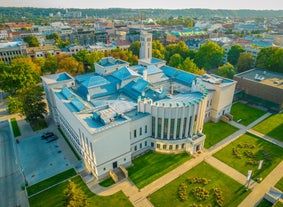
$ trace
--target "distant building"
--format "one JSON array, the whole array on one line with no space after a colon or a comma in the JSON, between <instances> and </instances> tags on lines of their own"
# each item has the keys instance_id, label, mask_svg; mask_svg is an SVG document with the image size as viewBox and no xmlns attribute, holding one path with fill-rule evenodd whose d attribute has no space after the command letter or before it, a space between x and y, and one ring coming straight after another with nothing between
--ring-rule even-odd
<instances>
[{"instance_id":1,"label":"distant building","mask_svg":"<svg viewBox=\"0 0 283 207\"><path fill-rule=\"evenodd\" d=\"M283 74L264 70L260 69L253 69L234 75L234 80L238 81L237 82L237 89L242 91L243 93L241 97L242 98L256 104L261 105L267 107L271 110L277 112L283 109Z\"/></svg>"},{"instance_id":2,"label":"distant building","mask_svg":"<svg viewBox=\"0 0 283 207\"><path fill-rule=\"evenodd\" d=\"M59 55L61 52L60 48L56 47L58 46L51 45L47 45L49 46L32 47L27 48L27 56L31 57L33 59L41 57L42 58L46 58L48 53L51 55Z\"/></svg>"},{"instance_id":3,"label":"distant building","mask_svg":"<svg viewBox=\"0 0 283 207\"><path fill-rule=\"evenodd\" d=\"M27 54L26 45L21 41L18 41L14 42L10 42L0 43L0 60L7 64L9 64L12 59L19 56L26 56Z\"/></svg>"},{"instance_id":4,"label":"distant building","mask_svg":"<svg viewBox=\"0 0 283 207\"><path fill-rule=\"evenodd\" d=\"M65 73L43 76L42 78L51 117L59 125L83 160L87 169L100 179L108 175L110 170L114 170L122 166L126 167L130 165L133 158L149 150L166 153L174 153L187 152L192 154L201 151L204 146L205 136L202 132L204 122L209 120L218 121L224 115L229 114L232 102L236 82L231 80L212 75L199 76L167 66L165 61L151 57L152 51L152 35L142 31L140 40L141 44L139 65L131 66L127 62L109 57L103 59L95 64L96 73L88 74L72 77Z\"/></svg>"}]
</instances>

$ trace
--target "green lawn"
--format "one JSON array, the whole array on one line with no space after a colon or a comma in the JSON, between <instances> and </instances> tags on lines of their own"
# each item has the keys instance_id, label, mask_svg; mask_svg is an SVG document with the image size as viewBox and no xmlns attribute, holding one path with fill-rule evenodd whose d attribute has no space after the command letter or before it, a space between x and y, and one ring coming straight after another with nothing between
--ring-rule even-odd
<instances>
[{"instance_id":1,"label":"green lawn","mask_svg":"<svg viewBox=\"0 0 283 207\"><path fill-rule=\"evenodd\" d=\"M244 134L239 138L235 141L230 144L226 147L217 152L214 156L218 159L222 161L242 173L246 175L249 169L253 171L252 178L264 178L282 161L283 157L283 152L282 148L250 134ZM258 170L258 165L259 160L264 160L263 164L262 169Z\"/></svg>"},{"instance_id":2,"label":"green lawn","mask_svg":"<svg viewBox=\"0 0 283 207\"><path fill-rule=\"evenodd\" d=\"M279 182L275 185L275 187L283 192L283 176L280 180L281 181L277 181Z\"/></svg>"},{"instance_id":3,"label":"green lawn","mask_svg":"<svg viewBox=\"0 0 283 207\"><path fill-rule=\"evenodd\" d=\"M121 191L110 196L98 196L94 194L90 191L86 185L82 180L80 176L75 177L70 180L77 184L78 188L81 188L87 197L88 206L95 207L116 206L131 207L133 206L125 195ZM29 197L30 206L33 207L62 207L64 203L64 191L67 187L68 185L68 181L66 181L45 191L30 198Z\"/></svg>"},{"instance_id":4,"label":"green lawn","mask_svg":"<svg viewBox=\"0 0 283 207\"><path fill-rule=\"evenodd\" d=\"M13 118L10 120L11 123L14 135L14 137L21 136L21 133L16 120L17 119Z\"/></svg>"},{"instance_id":5,"label":"green lawn","mask_svg":"<svg viewBox=\"0 0 283 207\"><path fill-rule=\"evenodd\" d=\"M277 201L273 207L283 207L283 203L279 201Z\"/></svg>"},{"instance_id":6,"label":"green lawn","mask_svg":"<svg viewBox=\"0 0 283 207\"><path fill-rule=\"evenodd\" d=\"M272 203L265 199L262 199L258 205L255 207L272 207L273 203Z\"/></svg>"},{"instance_id":7,"label":"green lawn","mask_svg":"<svg viewBox=\"0 0 283 207\"><path fill-rule=\"evenodd\" d=\"M109 177L107 178L98 184L104 187L108 187L114 184L115 184L115 183L111 177Z\"/></svg>"},{"instance_id":8,"label":"green lawn","mask_svg":"<svg viewBox=\"0 0 283 207\"><path fill-rule=\"evenodd\" d=\"M262 133L274 138L278 140L283 142L283 113L279 113L281 114L276 114L271 116L264 120L253 128L255 130Z\"/></svg>"},{"instance_id":9,"label":"green lawn","mask_svg":"<svg viewBox=\"0 0 283 207\"><path fill-rule=\"evenodd\" d=\"M190 206L194 203L199 205L206 206L210 204L212 206L217 206L215 200L216 198L213 191L213 187L215 186L221 190L224 198L223 206L227 206L231 207L236 206L249 194L249 191L246 191L244 186L238 183L229 177L208 164L203 162L198 165L176 179L162 188L157 191L148 197L155 207L167 207L176 206L180 207L184 206ZM207 199L203 201L199 201L193 196L192 189L199 186L203 187L210 193ZM180 201L178 197L178 188L181 183L186 183L187 188L188 201ZM194 178L199 177L208 179L212 180L206 185L202 184L189 184L186 178Z\"/></svg>"},{"instance_id":10,"label":"green lawn","mask_svg":"<svg viewBox=\"0 0 283 207\"><path fill-rule=\"evenodd\" d=\"M239 129L226 123L222 121L221 121L217 123L211 122L205 123L204 126L203 132L206 136L205 145L204 145L207 149L216 144L228 136L232 134L238 130Z\"/></svg>"},{"instance_id":11,"label":"green lawn","mask_svg":"<svg viewBox=\"0 0 283 207\"><path fill-rule=\"evenodd\" d=\"M133 181L138 188L141 188L147 185L178 166L182 164L186 161L190 159L189 155L185 153L177 154L162 154L153 152L149 152L133 160L133 166L127 169L129 174L130 179Z\"/></svg>"},{"instance_id":12,"label":"green lawn","mask_svg":"<svg viewBox=\"0 0 283 207\"><path fill-rule=\"evenodd\" d=\"M231 109L231 113L233 116L233 120L236 121L241 120L239 123L246 126L265 114L266 112L263 111L252 107L247 105L240 102L234 103Z\"/></svg>"},{"instance_id":13,"label":"green lawn","mask_svg":"<svg viewBox=\"0 0 283 207\"><path fill-rule=\"evenodd\" d=\"M38 183L28 187L27 190L29 196L34 194L47 188L58 183L76 175L77 174L75 170L73 168L68 170L51 177Z\"/></svg>"}]
</instances>

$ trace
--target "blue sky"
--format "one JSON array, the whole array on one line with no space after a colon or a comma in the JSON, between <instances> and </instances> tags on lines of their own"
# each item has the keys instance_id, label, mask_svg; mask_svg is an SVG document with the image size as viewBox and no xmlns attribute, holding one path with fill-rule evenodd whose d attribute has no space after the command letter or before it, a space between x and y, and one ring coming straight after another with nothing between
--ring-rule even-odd
<instances>
[{"instance_id":1,"label":"blue sky","mask_svg":"<svg viewBox=\"0 0 283 207\"><path fill-rule=\"evenodd\" d=\"M224 9L257 9L262 10L264 9L283 10L283 0L168 0L128 0L0 0L0 5L5 7L9 6L24 7L39 7L50 8L48 7L57 8L111 8L115 7L124 8L157 8L172 9L195 8Z\"/></svg>"}]
</instances>

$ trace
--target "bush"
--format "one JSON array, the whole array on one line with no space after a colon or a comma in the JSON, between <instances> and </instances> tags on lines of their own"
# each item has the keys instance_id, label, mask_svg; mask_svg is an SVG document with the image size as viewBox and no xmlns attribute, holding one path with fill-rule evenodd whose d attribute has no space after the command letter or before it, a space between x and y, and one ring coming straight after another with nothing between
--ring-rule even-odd
<instances>
[{"instance_id":1,"label":"bush","mask_svg":"<svg viewBox=\"0 0 283 207\"><path fill-rule=\"evenodd\" d=\"M188 198L187 185L185 183L181 183L178 188L178 196L181 201L185 201L189 199Z\"/></svg>"},{"instance_id":2,"label":"bush","mask_svg":"<svg viewBox=\"0 0 283 207\"><path fill-rule=\"evenodd\" d=\"M224 198L223 193L220 189L215 186L213 188L214 193L216 197L216 202L218 206L223 206Z\"/></svg>"},{"instance_id":3,"label":"bush","mask_svg":"<svg viewBox=\"0 0 283 207\"><path fill-rule=\"evenodd\" d=\"M205 188L201 187L195 187L192 191L193 194L196 199L200 201L206 200L209 196L209 190L208 192Z\"/></svg>"},{"instance_id":4,"label":"bush","mask_svg":"<svg viewBox=\"0 0 283 207\"><path fill-rule=\"evenodd\" d=\"M249 158L254 158L255 157L255 153L250 150L245 150L244 153L245 156Z\"/></svg>"},{"instance_id":5,"label":"bush","mask_svg":"<svg viewBox=\"0 0 283 207\"><path fill-rule=\"evenodd\" d=\"M232 151L233 149L233 153L236 157L237 158L241 159L242 155L241 154L237 148L233 148Z\"/></svg>"},{"instance_id":6,"label":"bush","mask_svg":"<svg viewBox=\"0 0 283 207\"><path fill-rule=\"evenodd\" d=\"M196 184L197 183L207 185L211 180L206 178L196 177L192 178L188 178L187 181L191 184Z\"/></svg>"}]
</instances>

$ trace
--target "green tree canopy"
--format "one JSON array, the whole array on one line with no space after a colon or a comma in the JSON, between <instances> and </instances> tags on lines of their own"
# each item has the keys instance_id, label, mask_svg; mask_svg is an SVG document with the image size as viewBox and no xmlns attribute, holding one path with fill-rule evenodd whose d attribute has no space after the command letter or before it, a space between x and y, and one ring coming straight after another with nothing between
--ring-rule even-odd
<instances>
[{"instance_id":1,"label":"green tree canopy","mask_svg":"<svg viewBox=\"0 0 283 207\"><path fill-rule=\"evenodd\" d=\"M181 70L183 62L183 58L180 54L176 53L177 54L172 55L170 58L168 65L173 67L180 68Z\"/></svg>"},{"instance_id":2,"label":"green tree canopy","mask_svg":"<svg viewBox=\"0 0 283 207\"><path fill-rule=\"evenodd\" d=\"M132 43L129 48L129 51L132 51L133 54L139 57L140 47L141 45L139 41L136 41Z\"/></svg>"},{"instance_id":3,"label":"green tree canopy","mask_svg":"<svg viewBox=\"0 0 283 207\"><path fill-rule=\"evenodd\" d=\"M65 195L65 201L64 206L69 207L83 207L87 206L87 198L83 191L79 188L77 186L74 182L70 181L69 182L68 188L64 191Z\"/></svg>"},{"instance_id":4,"label":"green tree canopy","mask_svg":"<svg viewBox=\"0 0 283 207\"><path fill-rule=\"evenodd\" d=\"M182 69L185 71L196 74L201 75L205 73L205 70L203 69L199 69L195 63L194 62L189 57L185 59L183 63Z\"/></svg>"},{"instance_id":5,"label":"green tree canopy","mask_svg":"<svg viewBox=\"0 0 283 207\"><path fill-rule=\"evenodd\" d=\"M244 48L240 45L233 45L228 52L228 58L227 56L228 63L229 61L232 65L236 65L239 57L240 55L240 53L244 52Z\"/></svg>"},{"instance_id":6,"label":"green tree canopy","mask_svg":"<svg viewBox=\"0 0 283 207\"><path fill-rule=\"evenodd\" d=\"M68 73L72 75L77 75L83 73L84 71L83 63L79 62L73 57L66 55L58 55L58 68L59 72L63 72L63 71Z\"/></svg>"},{"instance_id":7,"label":"green tree canopy","mask_svg":"<svg viewBox=\"0 0 283 207\"><path fill-rule=\"evenodd\" d=\"M223 61L224 49L220 47L217 43L212 42L208 42L204 44L203 44L197 52L195 58L195 62L199 68L210 69L216 68L221 65Z\"/></svg>"},{"instance_id":8,"label":"green tree canopy","mask_svg":"<svg viewBox=\"0 0 283 207\"><path fill-rule=\"evenodd\" d=\"M187 58L190 54L190 50L187 45L186 45L184 41L181 41L176 44L170 44L166 46L165 57L166 61L170 61L171 56L172 56L177 53L181 55L183 59Z\"/></svg>"},{"instance_id":9,"label":"green tree canopy","mask_svg":"<svg viewBox=\"0 0 283 207\"><path fill-rule=\"evenodd\" d=\"M45 74L51 74L49 73L53 74L57 72L58 68L58 61L56 56L52 56L51 54L47 54L47 58L46 58L43 66L42 67L42 73Z\"/></svg>"},{"instance_id":10,"label":"green tree canopy","mask_svg":"<svg viewBox=\"0 0 283 207\"><path fill-rule=\"evenodd\" d=\"M10 65L4 68L4 72L0 74L0 81L2 84L1 86L3 90L12 94L14 94L17 90L22 89L24 89L33 85L34 85L40 81L40 77L39 74L31 65L24 61L20 62L16 61L12 61Z\"/></svg>"},{"instance_id":11,"label":"green tree canopy","mask_svg":"<svg viewBox=\"0 0 283 207\"><path fill-rule=\"evenodd\" d=\"M282 48L272 47L268 47L266 48L262 48L258 54L256 60L256 67L272 71L279 72L283 73L283 57L282 59L283 50Z\"/></svg>"},{"instance_id":12,"label":"green tree canopy","mask_svg":"<svg viewBox=\"0 0 283 207\"><path fill-rule=\"evenodd\" d=\"M216 73L218 75L223 77L232 79L235 73L236 73L235 69L233 65L229 63L227 63L223 65L218 67L218 69Z\"/></svg>"},{"instance_id":13,"label":"green tree canopy","mask_svg":"<svg viewBox=\"0 0 283 207\"><path fill-rule=\"evenodd\" d=\"M37 37L29 35L23 38L23 39L27 44L28 42L29 47L37 47L41 44L40 43L37 38Z\"/></svg>"},{"instance_id":14,"label":"green tree canopy","mask_svg":"<svg viewBox=\"0 0 283 207\"><path fill-rule=\"evenodd\" d=\"M251 54L249 53L244 52L242 53L241 53L236 66L237 68L237 72L243 72L247 70L251 69L254 62L254 60Z\"/></svg>"},{"instance_id":15,"label":"green tree canopy","mask_svg":"<svg viewBox=\"0 0 283 207\"><path fill-rule=\"evenodd\" d=\"M46 108L46 104L44 101L43 97L43 93L40 87L34 85L24 89L18 91L16 95L18 96L18 99L21 104L22 107L20 113L25 116L27 121L29 122L37 120L42 118L44 113L45 115L47 112Z\"/></svg>"}]
</instances>

